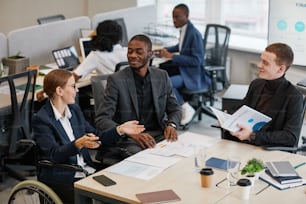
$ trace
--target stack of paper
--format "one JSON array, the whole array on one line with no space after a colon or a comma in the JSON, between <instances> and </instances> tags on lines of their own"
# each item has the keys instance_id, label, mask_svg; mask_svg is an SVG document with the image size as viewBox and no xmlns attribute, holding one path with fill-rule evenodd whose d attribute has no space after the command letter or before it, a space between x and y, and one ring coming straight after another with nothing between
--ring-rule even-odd
<instances>
[{"instance_id":1,"label":"stack of paper","mask_svg":"<svg viewBox=\"0 0 306 204\"><path fill-rule=\"evenodd\" d=\"M192 156L194 152L194 148L198 145L205 147L209 147L214 145L221 140L213 137L205 136L190 132L186 132L178 136L180 138L174 142L168 142L165 140L157 144L155 148L149 149L144 150L127 158L124 160L107 168L107 171L118 174L142 179L147 180L151 179L156 176L163 171L176 163L182 159L182 157L188 157Z\"/></svg>"}]
</instances>

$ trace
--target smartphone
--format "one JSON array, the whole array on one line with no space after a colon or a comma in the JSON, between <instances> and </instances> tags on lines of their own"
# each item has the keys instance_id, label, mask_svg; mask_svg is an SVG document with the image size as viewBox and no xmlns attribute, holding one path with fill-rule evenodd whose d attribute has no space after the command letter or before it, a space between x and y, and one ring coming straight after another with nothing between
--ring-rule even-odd
<instances>
[{"instance_id":1,"label":"smartphone","mask_svg":"<svg viewBox=\"0 0 306 204\"><path fill-rule=\"evenodd\" d=\"M104 175L100 175L98 176L94 176L93 179L105 186L109 186L117 184L116 183L116 182Z\"/></svg>"}]
</instances>

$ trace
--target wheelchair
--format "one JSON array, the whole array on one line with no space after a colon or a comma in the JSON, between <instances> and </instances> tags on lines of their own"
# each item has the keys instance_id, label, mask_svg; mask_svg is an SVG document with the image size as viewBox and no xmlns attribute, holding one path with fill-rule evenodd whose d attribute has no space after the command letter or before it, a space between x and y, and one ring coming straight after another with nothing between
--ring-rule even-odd
<instances>
[{"instance_id":1,"label":"wheelchair","mask_svg":"<svg viewBox=\"0 0 306 204\"><path fill-rule=\"evenodd\" d=\"M63 202L53 190L43 183L39 181L35 180L24 180L16 185L11 191L8 202L8 204L39 204L63 204Z\"/></svg>"}]
</instances>

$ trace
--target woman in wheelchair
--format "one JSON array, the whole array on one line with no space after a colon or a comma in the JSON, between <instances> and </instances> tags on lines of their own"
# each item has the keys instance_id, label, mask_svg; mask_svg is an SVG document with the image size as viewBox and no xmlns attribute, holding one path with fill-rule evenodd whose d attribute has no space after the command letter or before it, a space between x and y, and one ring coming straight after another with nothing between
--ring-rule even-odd
<instances>
[{"instance_id":1,"label":"woman in wheelchair","mask_svg":"<svg viewBox=\"0 0 306 204\"><path fill-rule=\"evenodd\" d=\"M138 125L138 121L129 121L106 131L100 131L91 126L85 119L79 106L75 102L75 98L78 91L72 72L64 70L58 69L52 71L45 76L43 84L43 90L37 94L38 100L44 100L44 93L48 96L48 100L37 113L33 117L32 121L34 137L39 149L40 158L48 160L54 163L75 164L80 166L90 174L95 172L98 168L91 159L88 149L94 149L100 147L101 145L116 141L124 134L138 134L144 130L144 125ZM54 190L65 203L73 203L74 194L73 191L73 183L78 180L86 176L84 173L56 167L57 166L48 167L42 166L38 173L38 180L44 182Z\"/></svg>"}]
</instances>

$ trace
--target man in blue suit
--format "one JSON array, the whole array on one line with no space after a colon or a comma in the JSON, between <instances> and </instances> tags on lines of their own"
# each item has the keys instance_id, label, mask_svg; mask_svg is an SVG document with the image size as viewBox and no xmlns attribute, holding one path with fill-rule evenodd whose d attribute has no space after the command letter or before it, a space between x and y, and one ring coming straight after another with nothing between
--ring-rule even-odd
<instances>
[{"instance_id":1,"label":"man in blue suit","mask_svg":"<svg viewBox=\"0 0 306 204\"><path fill-rule=\"evenodd\" d=\"M194 26L189 20L189 11L188 7L184 4L179 4L173 8L173 22L175 27L180 29L180 36L178 44L159 50L155 52L158 57L162 57L166 58L171 59L171 66L167 63L166 68L168 72L171 77L171 81L173 86L173 90L176 96L178 101L182 107L182 116L181 125L187 124L192 118L195 111L191 105L187 102L184 102L183 96L180 94L179 89L184 88L194 91L199 90L205 88L210 85L211 81L209 76L205 72L203 67L204 65L204 49L202 35Z\"/></svg>"}]
</instances>

